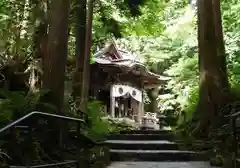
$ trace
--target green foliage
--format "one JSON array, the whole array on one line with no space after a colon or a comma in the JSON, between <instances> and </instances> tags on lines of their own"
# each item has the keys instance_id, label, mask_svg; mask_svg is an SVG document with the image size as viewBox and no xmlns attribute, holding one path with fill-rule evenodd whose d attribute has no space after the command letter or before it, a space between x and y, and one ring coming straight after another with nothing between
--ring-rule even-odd
<instances>
[{"instance_id":1,"label":"green foliage","mask_svg":"<svg viewBox=\"0 0 240 168\"><path fill-rule=\"evenodd\" d=\"M138 18L136 22L132 21L128 28L128 35L148 35L148 37L128 37L118 40L118 45L122 48L129 50L139 56L139 59L144 61L147 67L154 72L160 74L170 76L171 80L164 85L164 90L158 99L161 112L178 118L178 125L186 123L192 118L193 114L196 110L198 101L198 75L197 38L196 11L188 5L186 1L180 1L176 0L163 3L159 9L145 5L142 9L149 7L148 11ZM229 81L231 85L231 91L235 96L235 98L239 99L240 87L240 64L239 60L240 40L239 42L240 36L239 32L240 28L238 11L240 10L239 0L236 1L232 0L228 1L224 0L222 2L224 35L226 47L228 72L229 76ZM142 21L145 23L149 22L151 26L156 24L151 24L151 11L155 12L155 16L161 15L156 19L160 19L161 27L161 33L156 34L159 29L157 29L152 33L148 27L144 26L141 21L145 19L148 21ZM151 4L160 3L160 1L156 1ZM139 26L141 32L137 32Z\"/></svg>"},{"instance_id":2,"label":"green foliage","mask_svg":"<svg viewBox=\"0 0 240 168\"><path fill-rule=\"evenodd\" d=\"M138 1L128 0L121 0L117 1L109 0L97 0L94 6L93 35L93 52L103 45L104 42L114 37L117 38L124 37L120 39L117 39L117 43L121 48L126 49L137 55L139 60L144 62L149 69L155 73L171 77L170 81L163 84L164 89L158 99L161 112L173 117L177 117L178 124L180 125L190 120L196 109L198 98L198 69L197 46L196 11L188 5L188 0L173 0L169 1L157 0L142 0ZM0 3L0 62L1 68L8 64L13 59L24 65L23 72L30 67L36 60L33 53L33 39L35 24L38 20L39 10L34 0L30 4L26 5L24 0L2 0ZM229 81L233 91L239 99L240 87L240 56L240 15L238 14L240 9L239 0L223 0L222 3L224 35L225 40L228 65ZM2 121L9 121L17 114L29 112L36 108L37 103L40 95L28 94L21 92L11 92L4 90L0 90L1 97L0 102L0 116ZM90 135L102 135L113 129L108 122L101 118L103 115L100 109L101 103L92 101L89 105L89 115L92 120L92 127L88 130ZM69 59L74 60L75 52L75 42L74 31L71 29L69 40ZM72 76L73 67L68 67L67 76ZM146 93L145 93L144 103L151 104ZM66 103L66 109L71 111L70 107ZM34 68L40 71L40 68Z\"/></svg>"},{"instance_id":3,"label":"green foliage","mask_svg":"<svg viewBox=\"0 0 240 168\"><path fill-rule=\"evenodd\" d=\"M109 129L110 132L118 132L122 130L133 130L137 128L135 127L131 124L133 122L128 120L130 119L124 118L106 118L109 123L110 126Z\"/></svg>"},{"instance_id":4,"label":"green foliage","mask_svg":"<svg viewBox=\"0 0 240 168\"><path fill-rule=\"evenodd\" d=\"M5 89L0 89L0 125L8 123L11 121L16 119L33 111L38 110L36 109L40 106L44 107L43 106L48 108L55 109L55 108L50 105L46 103L40 103L40 97L47 93L44 90L36 93L31 93L27 94L23 92L19 91L9 91Z\"/></svg>"},{"instance_id":5,"label":"green foliage","mask_svg":"<svg viewBox=\"0 0 240 168\"><path fill-rule=\"evenodd\" d=\"M239 92L240 84L239 86L240 80L240 60L239 58L240 54L239 49L240 51L240 44L239 46L240 38L240 32L239 34L240 27L240 23L239 21L240 17L238 14L240 9L239 0L230 0L228 1L224 0L222 3L222 11L223 23L225 34L226 48L228 63L229 80L231 85L233 89L233 93L238 94Z\"/></svg>"},{"instance_id":6,"label":"green foliage","mask_svg":"<svg viewBox=\"0 0 240 168\"><path fill-rule=\"evenodd\" d=\"M112 0L98 0L100 1L96 1L95 8L94 7L93 34L93 45L92 47L94 52L97 48L98 47L102 47L106 41L114 37L117 38L123 37L129 30L133 20L137 23L136 19L144 15L146 17L145 11L142 10L146 5L149 11L153 8L148 8L150 4L151 5L154 6L155 2L161 2L158 0L151 1L145 0L137 0L139 1L131 0L120 0L116 1ZM153 13L152 11L152 18L154 18ZM130 31L133 32L132 28ZM146 25L149 23L145 23ZM154 7L157 8L157 6ZM153 2L151 3L148 2Z\"/></svg>"},{"instance_id":7,"label":"green foliage","mask_svg":"<svg viewBox=\"0 0 240 168\"><path fill-rule=\"evenodd\" d=\"M179 117L178 123L180 124L189 120L196 108L198 96L198 70L197 47L197 41L194 10L189 7L185 7L184 4L178 6L177 14L171 11L176 10L175 6L170 6L175 3L168 3L165 7L163 12L165 17L164 18L166 27L165 31L161 33L161 36L157 37L129 37L117 40L117 44L122 48L129 50L138 55L140 60L143 60L149 69L156 73L169 76L172 79L163 86L164 90L162 95L158 96L160 111L168 116Z\"/></svg>"},{"instance_id":8,"label":"green foliage","mask_svg":"<svg viewBox=\"0 0 240 168\"><path fill-rule=\"evenodd\" d=\"M91 137L95 138L96 139L101 139L105 137L108 133L113 132L117 132L121 130L127 129L135 129L124 119L122 120L114 119L106 117L106 115L102 110L102 102L96 101L90 101L88 105L88 116L90 120L90 124L91 123L89 128L87 128L87 134Z\"/></svg>"},{"instance_id":9,"label":"green foliage","mask_svg":"<svg viewBox=\"0 0 240 168\"><path fill-rule=\"evenodd\" d=\"M162 10L165 4L163 1L157 0L153 0L151 1L147 1L145 5L140 8L141 14L143 14L136 18L126 18L126 21L123 23L124 29L123 28L124 35L129 36L127 35L140 36L145 36L150 34L153 35L160 35L163 30L164 26L162 22L163 20L163 10Z\"/></svg>"},{"instance_id":10,"label":"green foliage","mask_svg":"<svg viewBox=\"0 0 240 168\"><path fill-rule=\"evenodd\" d=\"M87 131L88 135L95 138L100 138L105 136L109 131L109 123L105 120L101 118L105 115L104 114L102 110L101 111L102 103L98 101L91 101L93 102L89 102L88 107L88 116L90 120L91 124Z\"/></svg>"}]
</instances>

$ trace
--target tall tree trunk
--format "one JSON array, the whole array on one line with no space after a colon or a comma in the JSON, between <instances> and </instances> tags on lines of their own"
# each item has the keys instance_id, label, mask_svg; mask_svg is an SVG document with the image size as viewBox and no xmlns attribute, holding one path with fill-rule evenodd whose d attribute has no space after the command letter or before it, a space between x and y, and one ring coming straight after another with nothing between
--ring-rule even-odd
<instances>
[{"instance_id":1,"label":"tall tree trunk","mask_svg":"<svg viewBox=\"0 0 240 168\"><path fill-rule=\"evenodd\" d=\"M82 11L81 14L82 14L81 18L79 18L80 25L77 25L77 29L76 48L76 55L77 59L76 64L76 72L75 72L73 84L74 88L73 87L74 92L73 94L75 98L76 104L79 109L84 112L87 113L87 107L89 96L89 92L90 70L90 59L91 53L92 31L93 9L93 0L89 0L88 2L87 9L87 19L85 19L84 19L86 15L86 11ZM82 10L86 9L86 5L85 0L83 1L85 2L81 2ZM86 31L83 30L85 29ZM84 34L85 31L85 36Z\"/></svg>"},{"instance_id":2,"label":"tall tree trunk","mask_svg":"<svg viewBox=\"0 0 240 168\"><path fill-rule=\"evenodd\" d=\"M90 60L91 56L92 38L92 31L93 13L93 4L94 0L88 0L88 7L87 18L87 22L85 44L85 52L84 69L84 81L82 89L84 90L83 99L84 97L82 104L84 111L87 112L88 101L89 99L89 95L90 77Z\"/></svg>"},{"instance_id":3,"label":"tall tree trunk","mask_svg":"<svg viewBox=\"0 0 240 168\"><path fill-rule=\"evenodd\" d=\"M49 23L48 16L48 5L47 1L49 0L43 0L40 2L36 2L35 6L33 10L35 10L35 17L34 15L35 21L35 26L36 24L34 35L34 54L35 58L41 58L43 63L42 63L44 67L44 61L45 61L44 57L46 57L47 53L47 41L48 35L47 37L48 21Z\"/></svg>"},{"instance_id":4,"label":"tall tree trunk","mask_svg":"<svg viewBox=\"0 0 240 168\"><path fill-rule=\"evenodd\" d=\"M46 63L47 63L44 67L43 81L43 85L45 89L49 89L48 99L48 103L52 104L56 107L57 113L62 113L63 108L64 92L65 67L67 62L68 28L68 20L69 16L70 0L58 0L56 1L52 1L50 5L50 9L49 16L50 16L49 25L48 41L47 48L47 56Z\"/></svg>"},{"instance_id":5,"label":"tall tree trunk","mask_svg":"<svg viewBox=\"0 0 240 168\"><path fill-rule=\"evenodd\" d=\"M47 31L48 27L48 5L47 1L49 0L42 0L41 2L37 1L30 5L34 6L33 10L35 11L34 14L34 19L35 29L33 37L33 44L34 58L39 59L41 63L41 64L40 68L45 69L43 68L46 64L47 46L48 35ZM34 84L36 88L40 88L41 86L42 76L41 69L37 74L37 78L38 78L35 84Z\"/></svg>"},{"instance_id":6,"label":"tall tree trunk","mask_svg":"<svg viewBox=\"0 0 240 168\"><path fill-rule=\"evenodd\" d=\"M77 0L76 3L75 14L76 12L76 48L75 52L76 58L76 66L73 78L73 98L78 109L82 110L84 109L80 107L81 101L83 98L83 92L82 88L83 82L84 64L85 50L86 28L86 2L88 1L84 0Z\"/></svg>"},{"instance_id":7,"label":"tall tree trunk","mask_svg":"<svg viewBox=\"0 0 240 168\"><path fill-rule=\"evenodd\" d=\"M215 7L213 7L213 0L198 0L198 31L199 53L199 60L200 82L200 86L198 110L201 116L199 125L197 127L194 131L194 133L200 133L198 132L206 133L209 127L213 123L213 118L217 115L220 108L226 101L225 97L227 93L226 87L228 87L226 68L224 69L223 67L226 63L222 57L225 57L223 40L222 35L217 34L223 32L220 30L218 24L222 24L221 23Z\"/></svg>"},{"instance_id":8,"label":"tall tree trunk","mask_svg":"<svg viewBox=\"0 0 240 168\"><path fill-rule=\"evenodd\" d=\"M229 87L227 71L226 59L225 46L223 35L222 21L221 14L221 7L220 0L212 0L213 2L213 13L214 19L215 35L217 47L217 53L220 58L221 67L222 73L224 80L223 86L227 89L229 89Z\"/></svg>"}]
</instances>

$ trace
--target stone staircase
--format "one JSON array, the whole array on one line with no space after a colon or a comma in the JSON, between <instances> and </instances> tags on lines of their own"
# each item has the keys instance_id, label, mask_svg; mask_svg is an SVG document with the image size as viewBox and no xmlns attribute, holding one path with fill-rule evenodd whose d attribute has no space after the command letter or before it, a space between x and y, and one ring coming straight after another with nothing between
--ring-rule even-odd
<instances>
[{"instance_id":1,"label":"stone staircase","mask_svg":"<svg viewBox=\"0 0 240 168\"><path fill-rule=\"evenodd\" d=\"M202 152L186 151L180 150L179 145L180 144L173 142L174 136L173 132L162 130L135 130L131 131L123 131L117 134L111 134L108 138L107 143L110 148L111 161L121 161L140 162L138 161L145 162L177 162L198 161L203 161L207 160L206 155Z\"/></svg>"}]
</instances>

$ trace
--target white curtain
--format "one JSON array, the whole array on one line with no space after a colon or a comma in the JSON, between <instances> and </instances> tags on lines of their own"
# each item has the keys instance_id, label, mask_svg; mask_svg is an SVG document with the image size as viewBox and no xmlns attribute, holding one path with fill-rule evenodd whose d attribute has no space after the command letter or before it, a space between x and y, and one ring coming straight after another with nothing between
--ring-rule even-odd
<instances>
[{"instance_id":1,"label":"white curtain","mask_svg":"<svg viewBox=\"0 0 240 168\"><path fill-rule=\"evenodd\" d=\"M139 102L142 102L142 92L139 90L130 86L126 85L125 85L115 84L117 85L112 85L112 96L115 97L121 97L130 95L133 98Z\"/></svg>"},{"instance_id":2,"label":"white curtain","mask_svg":"<svg viewBox=\"0 0 240 168\"><path fill-rule=\"evenodd\" d=\"M125 95L129 92L129 87L126 85L113 85L112 88L112 96L115 97L121 97Z\"/></svg>"},{"instance_id":3,"label":"white curtain","mask_svg":"<svg viewBox=\"0 0 240 168\"><path fill-rule=\"evenodd\" d=\"M139 102L142 102L142 92L140 90L133 88L131 88L130 92L129 92L132 98L133 98Z\"/></svg>"}]
</instances>

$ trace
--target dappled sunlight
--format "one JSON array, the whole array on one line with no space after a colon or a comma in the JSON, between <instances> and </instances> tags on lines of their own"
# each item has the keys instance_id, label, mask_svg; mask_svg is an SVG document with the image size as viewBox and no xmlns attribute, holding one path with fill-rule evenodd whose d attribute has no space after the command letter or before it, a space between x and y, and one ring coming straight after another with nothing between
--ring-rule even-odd
<instances>
[{"instance_id":1,"label":"dappled sunlight","mask_svg":"<svg viewBox=\"0 0 240 168\"><path fill-rule=\"evenodd\" d=\"M189 6L184 9L182 13L182 16L175 18L177 19L171 20L171 21L169 25L167 25L166 34L172 36L172 38L179 38L186 39L193 36L195 37L196 35L195 27L196 17L196 10L193 9Z\"/></svg>"}]
</instances>

